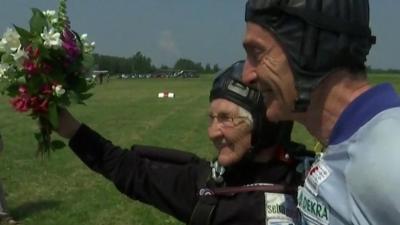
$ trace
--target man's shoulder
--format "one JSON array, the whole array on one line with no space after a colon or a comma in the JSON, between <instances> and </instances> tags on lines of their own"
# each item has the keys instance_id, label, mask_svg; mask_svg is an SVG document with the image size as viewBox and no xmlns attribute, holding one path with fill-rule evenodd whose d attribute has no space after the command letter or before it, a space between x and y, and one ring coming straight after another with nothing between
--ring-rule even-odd
<instances>
[{"instance_id":1,"label":"man's shoulder","mask_svg":"<svg viewBox=\"0 0 400 225\"><path fill-rule=\"evenodd\" d=\"M400 107L396 107L388 109L383 111L378 114L359 129L359 136L356 137L368 140L373 140L372 144L376 143L380 144L381 141L389 142L393 141L400 144L400 139L396 137L400 131Z\"/></svg>"}]
</instances>

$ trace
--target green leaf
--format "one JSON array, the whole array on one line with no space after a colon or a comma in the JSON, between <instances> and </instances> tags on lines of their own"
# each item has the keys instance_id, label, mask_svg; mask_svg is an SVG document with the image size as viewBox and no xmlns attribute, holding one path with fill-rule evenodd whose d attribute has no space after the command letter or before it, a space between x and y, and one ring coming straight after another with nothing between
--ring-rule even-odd
<instances>
[{"instance_id":1,"label":"green leaf","mask_svg":"<svg viewBox=\"0 0 400 225\"><path fill-rule=\"evenodd\" d=\"M66 94L62 95L62 96L58 98L58 105L61 106L66 107L70 105L71 103L69 99L67 94Z\"/></svg>"},{"instance_id":2,"label":"green leaf","mask_svg":"<svg viewBox=\"0 0 400 225\"><path fill-rule=\"evenodd\" d=\"M24 83L26 83L26 79L25 76L18 76L17 78L17 82L21 84Z\"/></svg>"},{"instance_id":3,"label":"green leaf","mask_svg":"<svg viewBox=\"0 0 400 225\"><path fill-rule=\"evenodd\" d=\"M54 140L52 141L51 142L51 149L53 150L57 150L65 147L66 145L65 143L59 140Z\"/></svg>"},{"instance_id":4,"label":"green leaf","mask_svg":"<svg viewBox=\"0 0 400 225\"><path fill-rule=\"evenodd\" d=\"M51 59L49 51L44 45L38 45L38 46L40 53L40 58L43 59L43 58L46 59Z\"/></svg>"},{"instance_id":5,"label":"green leaf","mask_svg":"<svg viewBox=\"0 0 400 225\"><path fill-rule=\"evenodd\" d=\"M80 77L76 77L75 82L75 86L72 88L78 93L86 92L88 89L88 85L85 79L86 78Z\"/></svg>"},{"instance_id":6,"label":"green leaf","mask_svg":"<svg viewBox=\"0 0 400 225\"><path fill-rule=\"evenodd\" d=\"M86 100L92 96L94 94L90 93L83 93L85 94L81 94L81 100Z\"/></svg>"},{"instance_id":7,"label":"green leaf","mask_svg":"<svg viewBox=\"0 0 400 225\"><path fill-rule=\"evenodd\" d=\"M14 26L14 27L16 31L20 36L20 41L23 46L25 46L29 44L30 43L30 39L32 39L34 37L30 32L23 28L19 27L15 25Z\"/></svg>"},{"instance_id":8,"label":"green leaf","mask_svg":"<svg viewBox=\"0 0 400 225\"><path fill-rule=\"evenodd\" d=\"M83 58L82 64L84 68L90 70L90 68L92 68L94 64L95 63L94 58L92 54L85 54L84 53Z\"/></svg>"},{"instance_id":9,"label":"green leaf","mask_svg":"<svg viewBox=\"0 0 400 225\"><path fill-rule=\"evenodd\" d=\"M17 83L13 83L9 86L8 86L7 90L8 94L10 97L14 97L18 95L19 84Z\"/></svg>"},{"instance_id":10,"label":"green leaf","mask_svg":"<svg viewBox=\"0 0 400 225\"><path fill-rule=\"evenodd\" d=\"M38 143L39 141L39 143L42 142L43 142L43 137L41 133L37 132L36 133L35 131L34 136Z\"/></svg>"},{"instance_id":11,"label":"green leaf","mask_svg":"<svg viewBox=\"0 0 400 225\"><path fill-rule=\"evenodd\" d=\"M30 78L29 81L25 81L28 87L28 89L31 94L35 94L39 91L42 86L44 82L41 76L39 76L35 75ZM25 77L22 77L20 78L26 80Z\"/></svg>"},{"instance_id":12,"label":"green leaf","mask_svg":"<svg viewBox=\"0 0 400 225\"><path fill-rule=\"evenodd\" d=\"M71 102L78 104L83 104L83 103L79 95L79 93L78 95L75 91L71 90L70 92L69 90L69 95Z\"/></svg>"},{"instance_id":13,"label":"green leaf","mask_svg":"<svg viewBox=\"0 0 400 225\"><path fill-rule=\"evenodd\" d=\"M30 20L30 29L32 33L34 33L38 34L42 33L44 28L47 24L46 18L42 12L42 11L36 8L32 8L32 12L33 14Z\"/></svg>"},{"instance_id":14,"label":"green leaf","mask_svg":"<svg viewBox=\"0 0 400 225\"><path fill-rule=\"evenodd\" d=\"M2 55L1 58L2 63L7 64L14 64L14 62L15 62L13 57L10 53L6 53Z\"/></svg>"}]
</instances>

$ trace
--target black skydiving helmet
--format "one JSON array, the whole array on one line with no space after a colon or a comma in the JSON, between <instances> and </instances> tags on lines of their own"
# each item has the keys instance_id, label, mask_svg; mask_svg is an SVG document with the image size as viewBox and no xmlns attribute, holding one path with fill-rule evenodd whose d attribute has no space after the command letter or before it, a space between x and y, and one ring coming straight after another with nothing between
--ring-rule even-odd
<instances>
[{"instance_id":1,"label":"black skydiving helmet","mask_svg":"<svg viewBox=\"0 0 400 225\"><path fill-rule=\"evenodd\" d=\"M369 7L368 0L248 0L246 7L245 21L260 25L273 34L280 43L286 54L294 76L298 97L295 103L295 111L300 112L306 111L309 104L311 91L330 73L340 68L345 68L356 71L360 71L365 69L365 65L366 57L369 52L371 45L375 43L375 37L371 35L369 24Z\"/></svg>"},{"instance_id":2,"label":"black skydiving helmet","mask_svg":"<svg viewBox=\"0 0 400 225\"><path fill-rule=\"evenodd\" d=\"M279 127L278 124L267 121L265 111L265 105L261 94L258 90L249 87L242 83L241 81L244 63L244 61L238 61L226 69L216 75L210 94L209 100L210 102L218 98L222 98L232 102L240 106L249 112L253 118L253 126L251 142L254 151L275 145L278 141L278 131Z\"/></svg>"}]
</instances>

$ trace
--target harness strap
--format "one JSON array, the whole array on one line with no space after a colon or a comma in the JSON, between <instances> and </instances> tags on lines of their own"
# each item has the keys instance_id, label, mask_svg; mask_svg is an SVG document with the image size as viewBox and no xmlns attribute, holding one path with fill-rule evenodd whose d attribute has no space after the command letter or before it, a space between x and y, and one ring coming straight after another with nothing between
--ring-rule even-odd
<instances>
[{"instance_id":1,"label":"harness strap","mask_svg":"<svg viewBox=\"0 0 400 225\"><path fill-rule=\"evenodd\" d=\"M228 187L216 188L212 190L214 196L230 196L234 195L238 193L253 192L261 192L278 193L291 194L295 194L297 190L297 187L293 186L282 185L274 184L265 184L263 183L259 184L254 184L243 186L232 187Z\"/></svg>"},{"instance_id":2,"label":"harness strap","mask_svg":"<svg viewBox=\"0 0 400 225\"><path fill-rule=\"evenodd\" d=\"M215 196L213 195L204 195L199 197L199 200L196 205L192 213L189 225L209 225L211 221L214 211L215 208L217 204L217 200Z\"/></svg>"},{"instance_id":3,"label":"harness strap","mask_svg":"<svg viewBox=\"0 0 400 225\"><path fill-rule=\"evenodd\" d=\"M192 213L189 225L210 225L211 221L215 208L218 202L218 196L233 196L238 193L253 192L258 192L281 193L288 194L292 195L296 193L298 187L283 185L259 183L261 184L253 184L244 186L226 187L220 187L209 189L205 188L200 190L199 195L200 193L199 199Z\"/></svg>"}]
</instances>

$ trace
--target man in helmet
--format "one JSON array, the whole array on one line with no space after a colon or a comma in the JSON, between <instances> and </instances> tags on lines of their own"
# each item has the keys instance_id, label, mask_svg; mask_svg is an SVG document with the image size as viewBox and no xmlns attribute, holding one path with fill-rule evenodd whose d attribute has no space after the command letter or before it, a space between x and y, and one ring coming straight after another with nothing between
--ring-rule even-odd
<instances>
[{"instance_id":1,"label":"man in helmet","mask_svg":"<svg viewBox=\"0 0 400 225\"><path fill-rule=\"evenodd\" d=\"M400 132L400 99L390 84L371 86L367 80L365 61L371 46L375 41L369 28L369 7L368 0L248 0L246 7L246 33L244 39L244 47L247 53L243 81L247 84L257 85L266 100L266 113L269 120L273 121L294 120L301 123L322 143L327 146L326 151L310 170L303 187L299 189L298 205L306 224L398 224L400 216L400 180L398 163L400 140L397 136Z\"/></svg>"},{"instance_id":2,"label":"man in helmet","mask_svg":"<svg viewBox=\"0 0 400 225\"><path fill-rule=\"evenodd\" d=\"M149 146L134 145L129 152L116 146L85 125L80 123L65 110L61 110L59 127L56 131L62 136L70 139L69 145L85 164L95 171L102 174L114 183L119 190L134 199L150 204L184 222L193 225L222 224L236 225L275 224L298 224L299 216L295 201L297 186L301 182L302 175L296 171L297 163L293 154L289 154L282 145L290 142L291 123L273 123L266 121L264 113L265 109L260 92L244 85L239 81L243 70L243 62L238 62L223 72L215 79L210 96L208 136L217 149L217 159L211 163L192 154L180 151ZM261 136L257 132L261 132L265 135ZM295 147L303 147L294 143Z\"/></svg>"}]
</instances>

